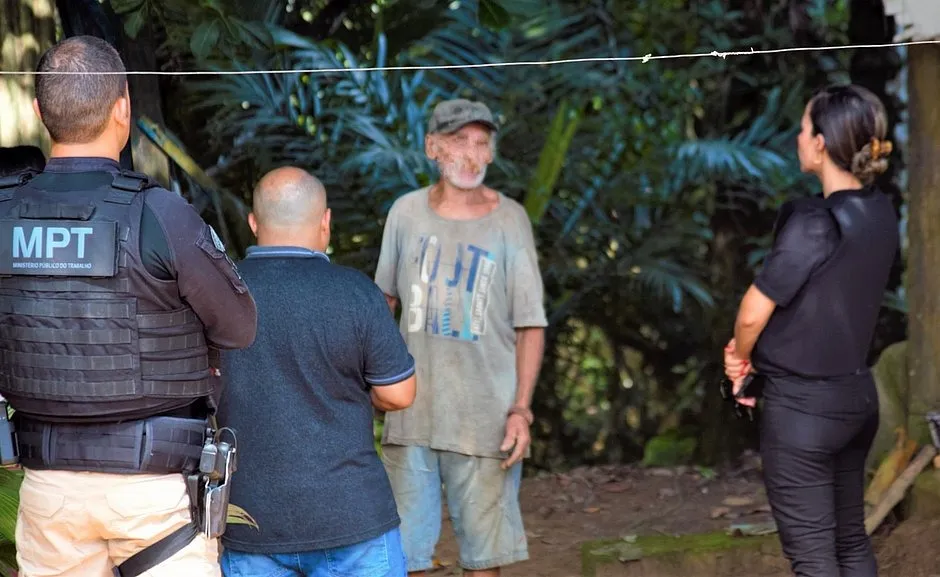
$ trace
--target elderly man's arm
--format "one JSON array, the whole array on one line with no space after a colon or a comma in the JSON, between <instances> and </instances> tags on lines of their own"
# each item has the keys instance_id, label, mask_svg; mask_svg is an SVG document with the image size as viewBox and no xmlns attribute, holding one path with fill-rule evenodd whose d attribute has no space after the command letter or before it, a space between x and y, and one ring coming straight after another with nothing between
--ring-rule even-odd
<instances>
[{"instance_id":1,"label":"elderly man's arm","mask_svg":"<svg viewBox=\"0 0 940 577\"><path fill-rule=\"evenodd\" d=\"M516 356L517 378L517 389L514 407L529 411L535 387L540 370L544 351L544 327L523 327L516 329Z\"/></svg>"},{"instance_id":2,"label":"elderly man's arm","mask_svg":"<svg viewBox=\"0 0 940 577\"><path fill-rule=\"evenodd\" d=\"M398 273L399 260L398 239L398 218L399 206L396 201L389 211L383 232L378 261L376 267L374 281L383 292L389 309L394 317L398 302L396 291L396 284Z\"/></svg>"},{"instance_id":3,"label":"elderly man's arm","mask_svg":"<svg viewBox=\"0 0 940 577\"><path fill-rule=\"evenodd\" d=\"M531 442L529 427L535 420L530 408L543 357L547 321L543 302L544 292L532 229L526 213L520 209L518 214L520 235L518 249L511 255L508 269L512 271L508 279L508 290L511 306L511 318L516 331L516 354L517 384L515 401L507 417L505 435L499 450L512 452L501 465L505 470L523 459Z\"/></svg>"}]
</instances>

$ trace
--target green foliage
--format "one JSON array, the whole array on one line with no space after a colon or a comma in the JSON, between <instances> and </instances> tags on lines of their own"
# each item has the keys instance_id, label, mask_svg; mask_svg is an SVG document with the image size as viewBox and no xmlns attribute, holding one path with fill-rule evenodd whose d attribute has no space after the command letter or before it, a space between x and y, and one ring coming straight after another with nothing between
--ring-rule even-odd
<instances>
[{"instance_id":1,"label":"green foliage","mask_svg":"<svg viewBox=\"0 0 940 577\"><path fill-rule=\"evenodd\" d=\"M846 56L830 53L622 62L377 71L355 69L387 66L448 65L595 58L753 48L770 49L797 44L786 3L766 4L762 13L740 2L538 0L437 2L418 0L385 0L349 9L339 20L329 21L329 1L297 0L289 13L281 2L111 0L129 27L135 14L143 11L166 31L160 59L169 67L220 70L275 69L284 74L186 77L172 95L174 129L203 166L240 206L205 213L206 218L242 227L253 184L266 170L289 163L307 168L326 183L334 216L332 255L339 262L373 273L386 212L397 196L436 180L436 168L424 155L425 126L431 109L440 100L457 96L485 100L501 123L497 160L488 174L488 184L527 206L536 230L551 326L536 406L534 461L540 465L642 458L649 439L671 428L707 430L724 424L724 416L699 412L719 373L717 352L729 336L736 304L767 249L774 211L788 198L813 192L813 183L797 170L793 141L806 98L819 84L845 78ZM810 27L824 43L844 42L847 15L844 3L809 11ZM198 185L183 182L186 194L199 197ZM321 39L304 34L327 30Z\"/></svg>"},{"instance_id":2,"label":"green foliage","mask_svg":"<svg viewBox=\"0 0 940 577\"><path fill-rule=\"evenodd\" d=\"M510 13L500 3L495 0L479 0L479 15L480 23L485 26L492 29L504 29L510 24Z\"/></svg>"},{"instance_id":3,"label":"green foliage","mask_svg":"<svg viewBox=\"0 0 940 577\"><path fill-rule=\"evenodd\" d=\"M697 445L697 440L693 437L680 437L675 431L654 437L646 443L642 465L653 467L667 467L687 464L693 456Z\"/></svg>"},{"instance_id":4,"label":"green foliage","mask_svg":"<svg viewBox=\"0 0 940 577\"><path fill-rule=\"evenodd\" d=\"M532 222L537 225L550 201L569 148L580 120L580 111L570 109L568 102L563 100L560 104L551 126L531 183L525 197L525 207Z\"/></svg>"},{"instance_id":5,"label":"green foliage","mask_svg":"<svg viewBox=\"0 0 940 577\"><path fill-rule=\"evenodd\" d=\"M15 542L15 530L19 498L19 488L22 481L22 471L0 468L0 574L4 577L10 577L17 568Z\"/></svg>"}]
</instances>

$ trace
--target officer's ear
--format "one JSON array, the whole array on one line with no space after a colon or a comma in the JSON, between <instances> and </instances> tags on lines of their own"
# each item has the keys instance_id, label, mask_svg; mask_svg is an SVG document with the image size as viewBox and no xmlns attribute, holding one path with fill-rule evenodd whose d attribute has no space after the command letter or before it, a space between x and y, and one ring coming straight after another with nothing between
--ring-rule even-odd
<instances>
[{"instance_id":1,"label":"officer's ear","mask_svg":"<svg viewBox=\"0 0 940 577\"><path fill-rule=\"evenodd\" d=\"M40 120L41 123L42 121L42 116L38 102L38 99L34 98L32 102L33 110L36 115Z\"/></svg>"},{"instance_id":2,"label":"officer's ear","mask_svg":"<svg viewBox=\"0 0 940 577\"><path fill-rule=\"evenodd\" d=\"M253 235L257 236L257 221L255 216L253 212L249 212L248 217L248 223Z\"/></svg>"},{"instance_id":3,"label":"officer's ear","mask_svg":"<svg viewBox=\"0 0 940 577\"><path fill-rule=\"evenodd\" d=\"M125 95L117 99L112 110L112 116L119 126L129 125L131 116L129 95L125 91Z\"/></svg>"},{"instance_id":4,"label":"officer's ear","mask_svg":"<svg viewBox=\"0 0 940 577\"><path fill-rule=\"evenodd\" d=\"M331 211L328 207L324 212L323 216L321 219L321 230L324 234L328 234L330 232L331 224Z\"/></svg>"}]
</instances>

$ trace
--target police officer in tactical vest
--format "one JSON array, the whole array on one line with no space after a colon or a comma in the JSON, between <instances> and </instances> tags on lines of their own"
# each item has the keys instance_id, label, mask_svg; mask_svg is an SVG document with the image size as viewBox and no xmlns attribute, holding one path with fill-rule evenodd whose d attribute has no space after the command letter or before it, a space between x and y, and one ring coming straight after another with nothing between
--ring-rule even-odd
<instances>
[{"instance_id":1,"label":"police officer in tactical vest","mask_svg":"<svg viewBox=\"0 0 940 577\"><path fill-rule=\"evenodd\" d=\"M857 86L832 86L817 93L805 108L797 144L801 169L819 178L823 196L790 201L781 208L775 227L773 248L740 306L732 339L725 351L726 372L740 403L753 407L762 389L760 444L766 490L783 548L796 576L876 577L877 565L864 522L865 462L879 424L879 400L867 360L889 274L899 250L898 220L891 200L873 184L874 177L885 170L892 143L885 141L887 124L883 103L869 91Z\"/></svg>"},{"instance_id":2,"label":"police officer in tactical vest","mask_svg":"<svg viewBox=\"0 0 940 577\"><path fill-rule=\"evenodd\" d=\"M224 528L228 476L235 470L236 441L230 431L214 429L210 351L243 348L253 343L256 330L256 305L214 231L183 198L156 185L147 176L120 169L117 160L129 137L131 114L125 70L118 53L103 40L87 36L65 39L41 56L39 73L81 72L117 74L37 74L35 107L53 142L45 170L0 179L0 392L14 410L15 446L24 472L16 534L20 576L105 577L138 575L204 577L219 575L217 536Z\"/></svg>"}]
</instances>

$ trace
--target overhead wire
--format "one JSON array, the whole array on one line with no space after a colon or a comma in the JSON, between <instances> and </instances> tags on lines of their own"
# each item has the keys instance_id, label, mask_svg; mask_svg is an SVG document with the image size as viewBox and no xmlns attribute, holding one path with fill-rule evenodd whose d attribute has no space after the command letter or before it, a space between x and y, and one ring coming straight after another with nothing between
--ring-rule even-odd
<instances>
[{"instance_id":1,"label":"overhead wire","mask_svg":"<svg viewBox=\"0 0 940 577\"><path fill-rule=\"evenodd\" d=\"M458 64L382 66L359 67L238 70L138 71L115 72L91 71L0 71L0 76L21 75L117 75L122 74L140 76L217 76L273 75L296 74L330 74L364 72L420 71L533 66L553 66L571 64L623 62L636 62L647 63L652 61L686 59L715 58L726 59L730 57L762 55L774 55L788 53L844 50L893 48L932 44L940 44L940 39L931 39L875 44L864 44L794 47L770 49L755 49L720 51L657 55L650 53L640 56L612 56L559 59L542 61L536 60Z\"/></svg>"}]
</instances>

